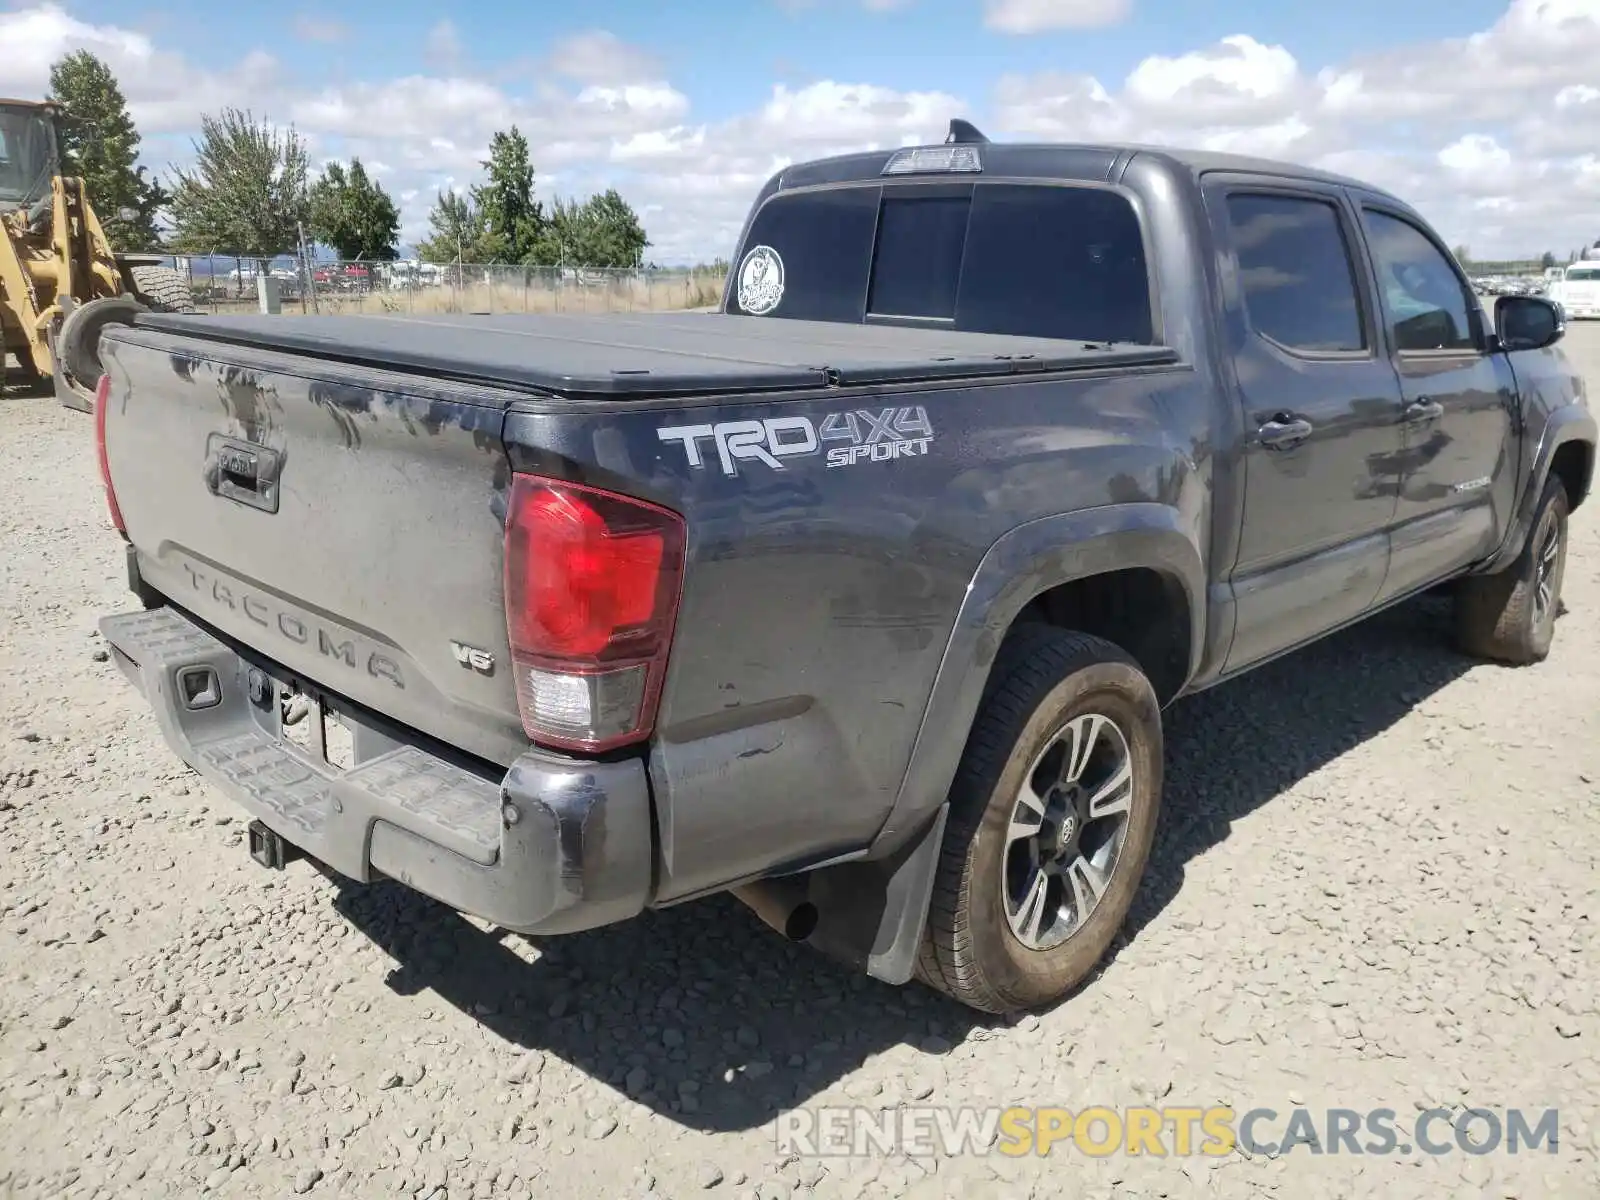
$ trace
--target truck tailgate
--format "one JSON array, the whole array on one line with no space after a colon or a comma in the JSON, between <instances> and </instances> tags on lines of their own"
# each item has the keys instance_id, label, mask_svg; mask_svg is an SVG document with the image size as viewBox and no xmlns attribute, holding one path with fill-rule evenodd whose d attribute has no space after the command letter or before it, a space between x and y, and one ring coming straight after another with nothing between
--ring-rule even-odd
<instances>
[{"instance_id":1,"label":"truck tailgate","mask_svg":"<svg viewBox=\"0 0 1600 1200\"><path fill-rule=\"evenodd\" d=\"M510 671L503 593L503 491L510 472L500 436L504 408L494 390L428 381L133 327L117 327L103 337L103 360L112 383L106 422L106 455L113 488L143 580L182 608L307 682L478 756L505 765L527 748Z\"/></svg>"}]
</instances>

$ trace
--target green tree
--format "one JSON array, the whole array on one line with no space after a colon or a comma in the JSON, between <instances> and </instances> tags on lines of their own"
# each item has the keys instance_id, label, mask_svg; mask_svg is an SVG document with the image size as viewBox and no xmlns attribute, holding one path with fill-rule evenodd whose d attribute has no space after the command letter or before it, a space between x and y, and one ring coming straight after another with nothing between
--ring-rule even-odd
<instances>
[{"instance_id":1,"label":"green tree","mask_svg":"<svg viewBox=\"0 0 1600 1200\"><path fill-rule=\"evenodd\" d=\"M638 269L642 266L644 252L650 243L637 214L615 189L608 190L589 199L583 207L582 237L579 243L585 266Z\"/></svg>"},{"instance_id":2,"label":"green tree","mask_svg":"<svg viewBox=\"0 0 1600 1200\"><path fill-rule=\"evenodd\" d=\"M399 212L390 195L369 177L359 158L353 158L347 170L341 163L331 162L310 190L308 229L315 240L334 249L341 258L374 261L391 261L398 257Z\"/></svg>"},{"instance_id":3,"label":"green tree","mask_svg":"<svg viewBox=\"0 0 1600 1200\"><path fill-rule=\"evenodd\" d=\"M106 63L92 53L80 50L55 61L50 70L49 98L62 105L65 116L60 138L64 172L83 177L91 203L114 250L135 251L159 249L161 240L156 224L157 212L167 203L168 194L157 182L146 177L146 168L135 165L141 141L118 81ZM126 220L119 214L128 209L136 215Z\"/></svg>"},{"instance_id":4,"label":"green tree","mask_svg":"<svg viewBox=\"0 0 1600 1200\"><path fill-rule=\"evenodd\" d=\"M545 232L546 222L542 207L533 197L534 171L526 138L514 125L509 132L496 132L491 139L489 158L482 162L488 173L487 183L472 187L472 199L483 220L485 233L478 251L489 261L520 263L529 259Z\"/></svg>"},{"instance_id":5,"label":"green tree","mask_svg":"<svg viewBox=\"0 0 1600 1200\"><path fill-rule=\"evenodd\" d=\"M195 144L196 164L190 171L175 170L170 205L175 231L173 248L191 253L220 252L248 255L263 261L293 251L298 245L298 226L309 217L309 166L305 143L290 126L285 132L274 129L265 117L258 125L252 113L226 107L219 116L201 115L201 139Z\"/></svg>"},{"instance_id":6,"label":"green tree","mask_svg":"<svg viewBox=\"0 0 1600 1200\"><path fill-rule=\"evenodd\" d=\"M544 232L530 260L536 265L636 269L643 265L643 253L650 243L636 213L613 188L582 202L556 199Z\"/></svg>"},{"instance_id":7,"label":"green tree","mask_svg":"<svg viewBox=\"0 0 1600 1200\"><path fill-rule=\"evenodd\" d=\"M448 191L440 191L429 217L432 234L418 244L418 256L424 261L439 264L480 261L485 234L484 216L470 197Z\"/></svg>"},{"instance_id":8,"label":"green tree","mask_svg":"<svg viewBox=\"0 0 1600 1200\"><path fill-rule=\"evenodd\" d=\"M1470 264L1470 248L1464 244L1460 244L1452 248L1452 253L1458 263L1465 267Z\"/></svg>"},{"instance_id":9,"label":"green tree","mask_svg":"<svg viewBox=\"0 0 1600 1200\"><path fill-rule=\"evenodd\" d=\"M1542 269L1548 269L1557 265L1557 260L1555 254L1549 250L1541 254L1540 265Z\"/></svg>"}]
</instances>

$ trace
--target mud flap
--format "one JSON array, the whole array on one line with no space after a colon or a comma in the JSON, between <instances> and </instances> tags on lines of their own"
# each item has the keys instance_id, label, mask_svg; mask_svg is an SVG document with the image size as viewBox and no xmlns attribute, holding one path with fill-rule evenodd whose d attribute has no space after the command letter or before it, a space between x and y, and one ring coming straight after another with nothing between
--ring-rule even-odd
<instances>
[{"instance_id":1,"label":"mud flap","mask_svg":"<svg viewBox=\"0 0 1600 1200\"><path fill-rule=\"evenodd\" d=\"M816 926L804 943L883 982L898 985L909 982L914 973L946 824L948 805L942 803L919 834L885 859L845 863L816 871L809 877L806 898L817 910Z\"/></svg>"}]
</instances>

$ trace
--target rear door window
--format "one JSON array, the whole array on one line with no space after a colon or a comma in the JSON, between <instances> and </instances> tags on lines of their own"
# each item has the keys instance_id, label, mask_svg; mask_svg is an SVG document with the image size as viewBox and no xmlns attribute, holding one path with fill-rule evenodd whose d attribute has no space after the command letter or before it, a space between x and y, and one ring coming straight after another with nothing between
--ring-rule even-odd
<instances>
[{"instance_id":1,"label":"rear door window","mask_svg":"<svg viewBox=\"0 0 1600 1200\"><path fill-rule=\"evenodd\" d=\"M977 332L1147 344L1153 340L1152 302L1141 225L1128 198L1106 188L1062 185L940 182L910 185L857 185L773 197L757 215L746 242L746 257L736 271L758 256L762 287L748 289L756 308L742 307L737 276L729 311L811 320L910 322ZM779 267L758 248L765 247L780 261L783 279L782 298L770 308L770 280Z\"/></svg>"},{"instance_id":2,"label":"rear door window","mask_svg":"<svg viewBox=\"0 0 1600 1200\"><path fill-rule=\"evenodd\" d=\"M1304 353L1355 352L1368 348L1352 262L1338 209L1325 200L1278 194L1233 193L1227 197L1227 208L1246 312L1256 333L1286 350Z\"/></svg>"}]
</instances>

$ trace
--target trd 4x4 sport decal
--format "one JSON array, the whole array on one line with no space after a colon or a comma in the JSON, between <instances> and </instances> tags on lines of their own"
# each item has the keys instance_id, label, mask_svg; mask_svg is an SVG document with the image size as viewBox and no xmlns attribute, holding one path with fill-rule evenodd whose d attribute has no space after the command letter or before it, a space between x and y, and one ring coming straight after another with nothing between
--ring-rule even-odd
<instances>
[{"instance_id":1,"label":"trd 4x4 sport decal","mask_svg":"<svg viewBox=\"0 0 1600 1200\"><path fill-rule=\"evenodd\" d=\"M821 418L820 425L805 415L662 427L657 432L662 442L677 442L683 447L689 466L698 469L706 467L705 442L712 443L723 474L737 476L740 461L757 461L774 470L786 470L785 460L824 454L828 469L927 455L934 433L924 406L836 411Z\"/></svg>"}]
</instances>

